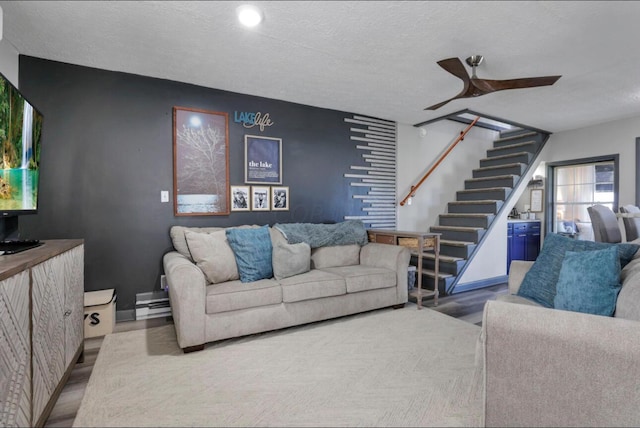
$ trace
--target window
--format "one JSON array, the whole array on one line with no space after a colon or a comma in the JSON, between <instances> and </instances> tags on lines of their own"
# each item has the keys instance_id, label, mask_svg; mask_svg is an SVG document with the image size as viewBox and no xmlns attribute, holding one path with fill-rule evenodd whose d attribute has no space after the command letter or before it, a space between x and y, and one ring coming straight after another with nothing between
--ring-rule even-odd
<instances>
[{"instance_id":1,"label":"window","mask_svg":"<svg viewBox=\"0 0 640 428\"><path fill-rule=\"evenodd\" d=\"M617 156L598 159L594 159L564 163L560 165L550 165L550 171L553 182L553 199L552 211L548 212L549 218L556 219L550 225L553 232L565 234L579 239L593 240L593 233L587 208L595 204L605 205L613 210L617 210Z\"/></svg>"}]
</instances>

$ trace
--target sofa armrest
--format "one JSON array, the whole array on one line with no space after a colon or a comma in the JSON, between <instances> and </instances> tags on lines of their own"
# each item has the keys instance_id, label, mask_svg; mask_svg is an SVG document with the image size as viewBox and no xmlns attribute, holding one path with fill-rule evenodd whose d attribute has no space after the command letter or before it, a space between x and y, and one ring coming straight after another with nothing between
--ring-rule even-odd
<instances>
[{"instance_id":1,"label":"sofa armrest","mask_svg":"<svg viewBox=\"0 0 640 428\"><path fill-rule=\"evenodd\" d=\"M164 269L169 289L169 297L179 346L184 349L205 344L205 325L206 281L204 274L201 269L186 257L177 252L173 251L164 255L163 260Z\"/></svg>"},{"instance_id":2,"label":"sofa armrest","mask_svg":"<svg viewBox=\"0 0 640 428\"><path fill-rule=\"evenodd\" d=\"M513 260L510 265L508 280L508 287L509 293L514 295L517 294L524 277L534 263L533 261Z\"/></svg>"},{"instance_id":3,"label":"sofa armrest","mask_svg":"<svg viewBox=\"0 0 640 428\"><path fill-rule=\"evenodd\" d=\"M485 380L485 405L484 410L485 426L636 426L640 420L640 407L634 397L638 397L640 372L640 322L496 301L487 301L483 318L483 349Z\"/></svg>"},{"instance_id":4,"label":"sofa armrest","mask_svg":"<svg viewBox=\"0 0 640 428\"><path fill-rule=\"evenodd\" d=\"M396 272L397 304L405 304L408 300L408 268L411 257L411 253L409 249L405 247L387 244L373 243L368 243L361 248L360 255L360 264L366 266L381 267L390 269Z\"/></svg>"}]
</instances>

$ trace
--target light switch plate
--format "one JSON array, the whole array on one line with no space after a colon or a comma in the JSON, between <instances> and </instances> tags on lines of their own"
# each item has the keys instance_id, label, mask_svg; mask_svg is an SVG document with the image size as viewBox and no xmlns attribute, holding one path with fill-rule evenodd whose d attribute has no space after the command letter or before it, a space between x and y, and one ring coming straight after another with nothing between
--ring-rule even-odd
<instances>
[{"instance_id":1,"label":"light switch plate","mask_svg":"<svg viewBox=\"0 0 640 428\"><path fill-rule=\"evenodd\" d=\"M167 191L161 191L161 201L162 203L169 202L169 192Z\"/></svg>"}]
</instances>

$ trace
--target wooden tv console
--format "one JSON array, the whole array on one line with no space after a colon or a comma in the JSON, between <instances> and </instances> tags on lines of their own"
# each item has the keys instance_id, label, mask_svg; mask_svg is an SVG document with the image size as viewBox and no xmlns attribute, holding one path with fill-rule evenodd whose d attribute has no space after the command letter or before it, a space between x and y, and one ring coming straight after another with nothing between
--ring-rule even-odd
<instances>
[{"instance_id":1,"label":"wooden tv console","mask_svg":"<svg viewBox=\"0 0 640 428\"><path fill-rule=\"evenodd\" d=\"M75 363L81 356L84 349L83 315L84 281L84 240L49 240L39 247L14 254L0 256L0 331L5 334L0 334L0 373L4 374L0 382L0 426L43 426L51 411Z\"/></svg>"}]
</instances>

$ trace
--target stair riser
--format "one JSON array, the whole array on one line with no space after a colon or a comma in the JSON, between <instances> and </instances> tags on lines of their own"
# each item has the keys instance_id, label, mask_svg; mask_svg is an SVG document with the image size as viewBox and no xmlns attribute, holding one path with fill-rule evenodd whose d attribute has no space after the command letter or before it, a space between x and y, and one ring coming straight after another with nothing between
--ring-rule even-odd
<instances>
[{"instance_id":1,"label":"stair riser","mask_svg":"<svg viewBox=\"0 0 640 428\"><path fill-rule=\"evenodd\" d=\"M487 170L475 169L472 173L472 178L478 178L491 177L503 175L516 175L521 176L527 166L523 164L520 164L516 166L494 168Z\"/></svg>"},{"instance_id":2,"label":"stair riser","mask_svg":"<svg viewBox=\"0 0 640 428\"><path fill-rule=\"evenodd\" d=\"M455 217L439 216L439 225L444 226L451 226L474 227L478 227L487 228L490 224L495 216L491 215L486 217Z\"/></svg>"},{"instance_id":3,"label":"stair riser","mask_svg":"<svg viewBox=\"0 0 640 428\"><path fill-rule=\"evenodd\" d=\"M487 157L492 157L505 155L514 154L522 152L536 153L538 149L538 143L534 143L532 144L520 145L514 146L510 146L498 147L493 149L487 150Z\"/></svg>"},{"instance_id":4,"label":"stair riser","mask_svg":"<svg viewBox=\"0 0 640 428\"><path fill-rule=\"evenodd\" d=\"M541 138L539 134L535 135L524 135L520 137L515 138L501 141L496 139L493 144L493 148L503 147L526 142L532 141L541 142Z\"/></svg>"},{"instance_id":5,"label":"stair riser","mask_svg":"<svg viewBox=\"0 0 640 428\"><path fill-rule=\"evenodd\" d=\"M462 231L457 230L453 230L441 229L437 227L432 227L430 232L441 233L441 239L459 241L464 241L469 242L478 243L480 239L483 235L486 230Z\"/></svg>"},{"instance_id":6,"label":"stair riser","mask_svg":"<svg viewBox=\"0 0 640 428\"><path fill-rule=\"evenodd\" d=\"M480 189L496 187L507 187L514 188L516 181L517 176L513 176L508 178L500 178L485 180L476 181L474 180L465 180L465 190Z\"/></svg>"},{"instance_id":7,"label":"stair riser","mask_svg":"<svg viewBox=\"0 0 640 428\"><path fill-rule=\"evenodd\" d=\"M510 189L500 189L498 190L493 190L468 192L460 191L456 192L457 201L464 201L487 200L500 200L504 201L507 197L510 192Z\"/></svg>"},{"instance_id":8,"label":"stair riser","mask_svg":"<svg viewBox=\"0 0 640 428\"><path fill-rule=\"evenodd\" d=\"M448 203L448 213L477 213L496 214L501 206L503 202L498 201L490 203L458 204Z\"/></svg>"},{"instance_id":9,"label":"stair riser","mask_svg":"<svg viewBox=\"0 0 640 428\"><path fill-rule=\"evenodd\" d=\"M523 154L525 153L515 156L511 156L504 158L488 158L480 160L480 167L484 167L497 166L515 163L522 163L529 164L533 156L533 155L529 153Z\"/></svg>"},{"instance_id":10,"label":"stair riser","mask_svg":"<svg viewBox=\"0 0 640 428\"><path fill-rule=\"evenodd\" d=\"M443 244L441 244L440 250L440 254L443 255L453 257L458 257L468 259L476 247L476 245L459 246L455 246Z\"/></svg>"},{"instance_id":11,"label":"stair riser","mask_svg":"<svg viewBox=\"0 0 640 428\"><path fill-rule=\"evenodd\" d=\"M453 262L449 262L440 260L439 267L439 272L444 273L448 273L454 275L458 275L462 268L465 264L467 260L462 260ZM423 269L434 270L435 264L434 260L427 259L423 259Z\"/></svg>"},{"instance_id":12,"label":"stair riser","mask_svg":"<svg viewBox=\"0 0 640 428\"><path fill-rule=\"evenodd\" d=\"M520 135L526 135L528 134L537 135L535 132L527 129L515 129L517 130L513 130L501 131L499 139L513 137Z\"/></svg>"}]
</instances>

